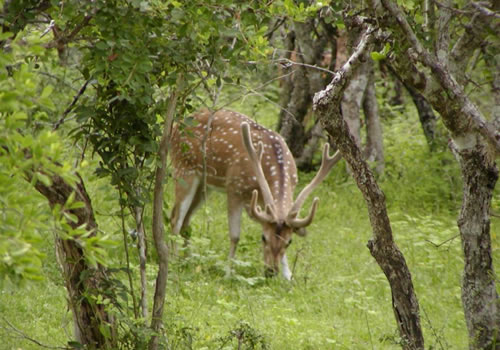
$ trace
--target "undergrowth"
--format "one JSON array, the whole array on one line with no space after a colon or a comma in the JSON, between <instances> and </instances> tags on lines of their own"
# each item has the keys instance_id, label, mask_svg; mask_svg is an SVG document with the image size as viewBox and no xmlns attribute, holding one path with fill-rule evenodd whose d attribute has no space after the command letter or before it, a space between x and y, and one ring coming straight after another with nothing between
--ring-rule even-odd
<instances>
[{"instance_id":1,"label":"undergrowth","mask_svg":"<svg viewBox=\"0 0 500 350\"><path fill-rule=\"evenodd\" d=\"M167 349L400 349L400 343L391 304L391 293L386 279L365 245L372 235L363 198L343 165L337 166L329 177L315 193L321 200L316 217L305 238L296 237L288 251L289 262L294 275L292 283L279 278L264 279L259 226L244 216L233 277L225 277L229 244L224 194L214 193L194 217L188 256L171 260L164 320L166 338L161 340ZM404 254L411 272L420 306L422 323L427 349L467 349L467 333L460 297L460 287L463 262L456 221L460 204L460 174L455 161L446 149L433 153L429 151L416 120L401 116L385 121L385 143L386 165L385 173L377 179L386 196L388 209L396 242ZM15 331L13 327L41 343L56 346L65 345L71 336L71 317L65 305L65 296L51 243L52 237L48 234L45 264L46 280L16 289L6 287L0 291L0 333L2 349L35 349L39 347ZM121 236L119 220L113 215L118 212L117 197L106 183L88 175L89 188L101 229L119 240ZM493 258L498 272L500 258L498 217L492 217ZM110 266L124 266L124 255L118 248L110 254ZM148 265L149 293L153 294L155 264ZM493 212L500 213L500 195L497 189L493 202ZM300 174L300 189L312 178L313 174ZM138 260L133 258L133 270L137 272ZM168 188L170 204L171 183Z\"/></svg>"}]
</instances>

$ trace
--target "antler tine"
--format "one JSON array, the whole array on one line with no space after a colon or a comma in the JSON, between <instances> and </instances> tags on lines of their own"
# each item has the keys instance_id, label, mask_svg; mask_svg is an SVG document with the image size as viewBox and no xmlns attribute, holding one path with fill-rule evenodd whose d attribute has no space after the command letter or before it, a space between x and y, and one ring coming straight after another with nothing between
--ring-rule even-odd
<instances>
[{"instance_id":1,"label":"antler tine","mask_svg":"<svg viewBox=\"0 0 500 350\"><path fill-rule=\"evenodd\" d=\"M308 216L302 219L298 218L293 218L288 221L288 224L292 227L296 229L305 227L311 224L318 206L319 198L315 197L313 201L312 206L310 212Z\"/></svg>"},{"instance_id":2,"label":"antler tine","mask_svg":"<svg viewBox=\"0 0 500 350\"><path fill-rule=\"evenodd\" d=\"M243 140L246 149L248 153L251 160L251 163L254 169L256 176L264 201L266 207L268 206L274 211L274 200L271 191L264 174L261 163L261 159L263 152L263 146L262 142L259 142L259 146L258 155L253 145L251 138L250 127L248 123L244 122L241 125Z\"/></svg>"},{"instance_id":3,"label":"antler tine","mask_svg":"<svg viewBox=\"0 0 500 350\"><path fill-rule=\"evenodd\" d=\"M308 196L324 179L328 174L333 167L341 158L340 152L338 151L332 156L329 155L329 145L330 144L326 143L323 150L322 162L319 170L311 182L302 190L298 196L289 212L288 216L289 220L293 220L296 216L300 210L304 202Z\"/></svg>"},{"instance_id":4,"label":"antler tine","mask_svg":"<svg viewBox=\"0 0 500 350\"><path fill-rule=\"evenodd\" d=\"M255 190L252 193L252 197L250 206L251 214L257 219L262 222L271 222L275 221L276 215L273 210L271 206L267 205L265 205L266 210L267 211L263 212L258 204L257 205L258 199L258 192L259 191Z\"/></svg>"}]
</instances>

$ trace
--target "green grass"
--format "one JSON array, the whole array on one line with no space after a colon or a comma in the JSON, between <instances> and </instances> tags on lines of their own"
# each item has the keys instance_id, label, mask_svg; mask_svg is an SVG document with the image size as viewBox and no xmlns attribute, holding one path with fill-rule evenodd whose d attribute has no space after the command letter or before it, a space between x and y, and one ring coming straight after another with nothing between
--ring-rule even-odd
<instances>
[{"instance_id":1,"label":"green grass","mask_svg":"<svg viewBox=\"0 0 500 350\"><path fill-rule=\"evenodd\" d=\"M194 349L236 349L235 330L244 329L253 339L262 341L271 349L399 349L397 330L391 304L391 295L388 282L365 245L372 235L365 204L357 187L346 174L344 165L339 165L316 193L321 199L317 215L305 238L296 237L288 251L289 262L294 271L294 280L290 283L281 278L264 279L259 226L244 216L241 240L238 249L235 275L231 278L224 278L228 245L225 199L223 193L212 193L207 204L199 210L192 223L192 238L189 257L171 261L165 315L165 324L173 349L184 349L190 341ZM406 259L411 272L422 314L421 318L427 349L467 349L467 334L461 302L460 287L463 264L460 240L457 236L439 247L435 246L457 235L456 219L460 205L460 178L458 168L449 153L430 155L416 124L402 118L388 121L385 130L387 165L386 173L378 180L385 193L395 239ZM27 284L20 288L6 287L0 291L0 314L24 333L46 345L62 345L68 341L71 334L71 317L66 307L64 290L57 269L49 235L47 239L45 270L47 277L43 282ZM120 239L120 220L107 215L117 210L116 198L105 181L91 178L89 186L101 229ZM21 339L1 321L0 349L39 349L32 343ZM496 272L500 270L499 218L492 217L491 231ZM114 266L125 264L120 245L110 255ZM150 295L153 291L156 268L152 262L148 267ZM497 189L492 211L500 212L500 195ZM313 174L301 174L301 188ZM134 256L133 265L137 272L137 261Z\"/></svg>"}]
</instances>

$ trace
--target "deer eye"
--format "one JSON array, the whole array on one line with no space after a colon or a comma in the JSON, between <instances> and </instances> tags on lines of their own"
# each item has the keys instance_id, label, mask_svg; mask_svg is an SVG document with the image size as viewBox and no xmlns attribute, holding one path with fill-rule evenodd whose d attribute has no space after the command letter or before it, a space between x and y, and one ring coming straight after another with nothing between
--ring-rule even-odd
<instances>
[{"instance_id":1,"label":"deer eye","mask_svg":"<svg viewBox=\"0 0 500 350\"><path fill-rule=\"evenodd\" d=\"M291 239L287 242L286 247L288 248L292 242L292 239Z\"/></svg>"},{"instance_id":2,"label":"deer eye","mask_svg":"<svg viewBox=\"0 0 500 350\"><path fill-rule=\"evenodd\" d=\"M266 243L265 242L267 241L265 236L263 233L262 235L261 239L262 237L262 242Z\"/></svg>"}]
</instances>

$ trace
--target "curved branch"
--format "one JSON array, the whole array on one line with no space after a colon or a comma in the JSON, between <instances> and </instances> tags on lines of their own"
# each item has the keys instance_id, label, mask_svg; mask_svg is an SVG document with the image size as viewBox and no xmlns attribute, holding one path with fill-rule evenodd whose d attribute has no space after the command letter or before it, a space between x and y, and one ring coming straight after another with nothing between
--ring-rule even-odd
<instances>
[{"instance_id":1,"label":"curved branch","mask_svg":"<svg viewBox=\"0 0 500 350\"><path fill-rule=\"evenodd\" d=\"M459 84L446 65L441 62L424 48L411 27L402 11L396 4L389 0L380 0L384 7L396 20L400 28L408 41L416 52L416 56L418 60L431 69L433 76L447 93L447 97L450 101L455 113L441 113L443 120L454 136L458 136L466 134L471 131L475 131L482 135L494 148L497 154L500 153L500 132L494 128L493 124L488 123L474 103L469 98L465 92L463 86Z\"/></svg>"}]
</instances>

